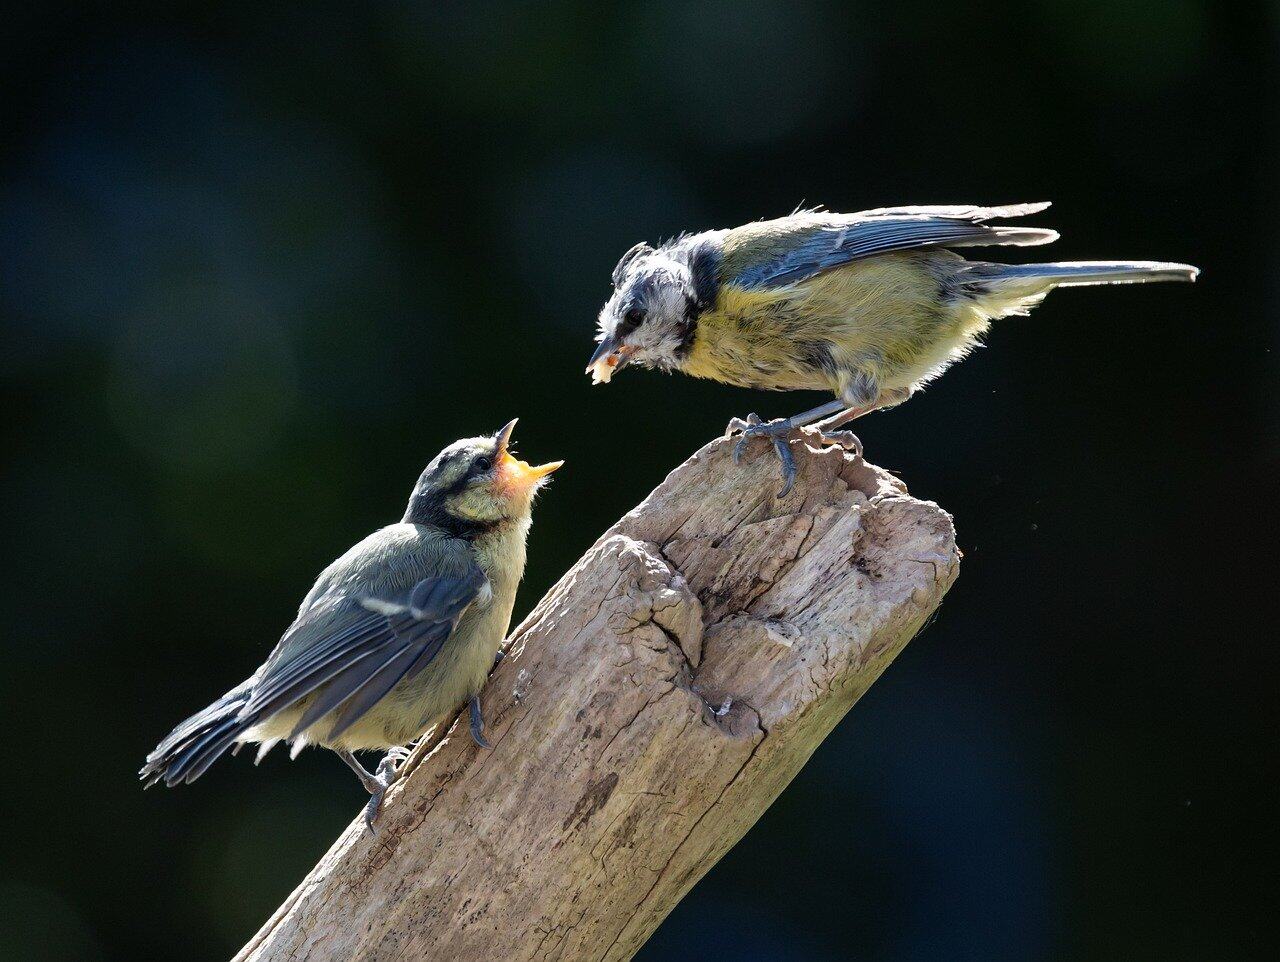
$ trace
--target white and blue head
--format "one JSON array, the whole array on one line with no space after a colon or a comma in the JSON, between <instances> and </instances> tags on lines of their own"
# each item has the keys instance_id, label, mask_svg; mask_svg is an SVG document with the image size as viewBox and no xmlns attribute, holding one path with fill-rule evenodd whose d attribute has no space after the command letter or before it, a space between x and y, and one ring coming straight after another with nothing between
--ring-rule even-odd
<instances>
[{"instance_id":1,"label":"white and blue head","mask_svg":"<svg viewBox=\"0 0 1280 962\"><path fill-rule=\"evenodd\" d=\"M692 345L699 314L714 300L714 267L718 260L718 246L711 248L706 235L682 238L656 249L646 243L637 244L622 257L612 274L613 292L599 314L598 346L586 368L594 383L607 383L616 371L629 364L663 370L680 368Z\"/></svg>"}]
</instances>

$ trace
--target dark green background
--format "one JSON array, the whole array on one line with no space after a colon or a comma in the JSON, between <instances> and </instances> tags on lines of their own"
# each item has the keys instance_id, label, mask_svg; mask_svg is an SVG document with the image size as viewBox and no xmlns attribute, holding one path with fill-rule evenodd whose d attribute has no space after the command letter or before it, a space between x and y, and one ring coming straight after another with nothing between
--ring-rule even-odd
<instances>
[{"instance_id":1,"label":"dark green background","mask_svg":"<svg viewBox=\"0 0 1280 962\"><path fill-rule=\"evenodd\" d=\"M940 616L886 674L755 829L681 905L641 955L642 960L1268 959L1277 898L1276 591L1277 341L1277 6L1188 0L896 3L682 0L646 4L387 2L372 4L31 4L7 14L0 49L2 394L5 439L2 716L7 739L0 900L0 958L219 960L241 945L363 804L359 786L331 755L224 761L193 788L142 793L133 774L160 735L252 671L273 644L317 570L367 531L397 518L418 471L444 443L520 416L523 452L569 462L538 509L520 615L603 529L735 414L785 415L821 397L765 395L639 371L594 390L582 373L612 264L635 241L786 213L803 201L845 211L893 204L1057 202L1030 222L1063 231L1052 258L1172 258L1204 267L1199 285L1061 291L1028 318L1000 323L984 349L902 409L860 423L869 456L954 513L966 561Z\"/></svg>"}]
</instances>

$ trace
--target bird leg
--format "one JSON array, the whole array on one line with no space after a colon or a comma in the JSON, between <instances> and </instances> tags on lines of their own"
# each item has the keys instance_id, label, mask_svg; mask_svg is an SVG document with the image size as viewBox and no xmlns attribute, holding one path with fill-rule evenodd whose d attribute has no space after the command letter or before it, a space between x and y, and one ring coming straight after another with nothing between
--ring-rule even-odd
<instances>
[{"instance_id":1,"label":"bird leg","mask_svg":"<svg viewBox=\"0 0 1280 962\"><path fill-rule=\"evenodd\" d=\"M742 454L751 438L764 437L770 440L781 463L784 485L777 497L785 497L792 488L796 474L796 467L786 438L793 430L820 422L832 415L845 410L846 404L841 400L835 400L790 417L764 422L754 412L745 419L735 418L730 421L726 429L726 436L730 436L736 431L741 431L741 437L735 445L733 453L735 464L740 463ZM819 423L819 434L822 441L856 449L861 454L861 446L856 437L848 431L829 433L823 429L824 425Z\"/></svg>"},{"instance_id":2,"label":"bird leg","mask_svg":"<svg viewBox=\"0 0 1280 962\"><path fill-rule=\"evenodd\" d=\"M816 425L822 440L828 443L840 445L848 450L856 451L856 457L861 457L863 452L861 441L850 431L836 429L869 413L894 407L908 400L914 392L914 388L894 388L881 391L874 402L870 403L850 406L836 414L821 421Z\"/></svg>"},{"instance_id":3,"label":"bird leg","mask_svg":"<svg viewBox=\"0 0 1280 962\"><path fill-rule=\"evenodd\" d=\"M400 764L410 755L411 747L397 747L390 748L379 763L376 773L369 773L349 750L336 750L336 754L353 770L371 797L364 810L365 821L370 831L376 834L375 824L379 816L386 793L398 777Z\"/></svg>"},{"instance_id":4,"label":"bird leg","mask_svg":"<svg viewBox=\"0 0 1280 962\"><path fill-rule=\"evenodd\" d=\"M846 408L837 414L820 422L816 426L821 438L831 444L838 444L848 450L854 451L857 457L862 457L863 449L861 441L852 431L836 429L877 409L878 405L870 404Z\"/></svg>"},{"instance_id":5,"label":"bird leg","mask_svg":"<svg viewBox=\"0 0 1280 962\"><path fill-rule=\"evenodd\" d=\"M336 754L351 768L365 789L371 794L381 787L375 775L369 772L349 750L336 750Z\"/></svg>"},{"instance_id":6,"label":"bird leg","mask_svg":"<svg viewBox=\"0 0 1280 962\"><path fill-rule=\"evenodd\" d=\"M897 406L910 398L915 390L910 388L883 389L873 403L851 406L818 424L818 429L824 438L846 435L857 442L857 452L861 456L861 445L850 431L835 432L834 429L872 412Z\"/></svg>"},{"instance_id":7,"label":"bird leg","mask_svg":"<svg viewBox=\"0 0 1280 962\"><path fill-rule=\"evenodd\" d=\"M484 736L484 722L480 702L478 695L474 695L470 700L469 706L470 714L470 733L474 741L480 748L491 749L492 745Z\"/></svg>"},{"instance_id":8,"label":"bird leg","mask_svg":"<svg viewBox=\"0 0 1280 962\"><path fill-rule=\"evenodd\" d=\"M492 746L484 734L484 720L478 694L469 699L469 727L472 738L479 747L491 750ZM491 671L496 669L507 654L504 650L499 649L495 654L493 665Z\"/></svg>"},{"instance_id":9,"label":"bird leg","mask_svg":"<svg viewBox=\"0 0 1280 962\"><path fill-rule=\"evenodd\" d=\"M790 417L765 422L752 412L746 419L733 418L726 427L726 437L739 430L742 435L735 445L733 453L735 464L739 463L746 446L753 437L764 437L770 440L781 463L784 485L777 497L784 497L791 491L796 474L796 467L786 438L794 429L816 425L820 441L827 444L838 445L862 457L862 443L852 431L835 429L871 412L901 404L912 396L913 388L878 389L874 381L870 380L851 396L850 400L859 400L867 389L874 393L874 401L852 404L844 399L838 399Z\"/></svg>"}]
</instances>

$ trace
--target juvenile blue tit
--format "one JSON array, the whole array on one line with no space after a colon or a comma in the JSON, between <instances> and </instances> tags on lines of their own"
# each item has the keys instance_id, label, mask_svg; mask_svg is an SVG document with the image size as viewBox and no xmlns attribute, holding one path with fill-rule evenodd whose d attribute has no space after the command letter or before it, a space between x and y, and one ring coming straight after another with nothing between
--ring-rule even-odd
<instances>
[{"instance_id":1,"label":"juvenile blue tit","mask_svg":"<svg viewBox=\"0 0 1280 962\"><path fill-rule=\"evenodd\" d=\"M1185 264L1142 261L1049 263L1010 265L967 260L948 248L988 245L1036 246L1057 240L1054 230L986 224L990 219L1019 217L1045 210L1048 202L989 208L956 206L879 209L853 214L801 211L784 218L679 237L655 249L641 242L625 254L613 272L613 292L599 315L598 346L586 369L595 383L605 383L626 364L681 372L738 386L770 390L830 390L837 399L798 415L765 423L755 415L731 421L727 432L742 431L734 459L752 437L769 438L782 462L785 497L796 474L786 435L796 428L816 423L823 440L861 449L851 433L834 429L872 411L898 405L973 349L994 318L1026 314L1057 286L1195 280L1199 269Z\"/></svg>"},{"instance_id":2,"label":"juvenile blue tit","mask_svg":"<svg viewBox=\"0 0 1280 962\"><path fill-rule=\"evenodd\" d=\"M515 458L509 449L514 420L492 436L460 440L448 446L425 468L414 489L402 521L374 532L326 567L302 602L298 615L264 665L252 677L182 723L149 755L140 774L146 785L192 782L229 748L258 742L258 761L281 740L292 744L291 758L310 743L332 749L352 768L371 796L365 816L371 830L405 750L401 748L469 700L471 737L486 748L479 696L508 629L517 586L523 575L533 496L562 461L534 467ZM374 774L367 771L353 752L390 749Z\"/></svg>"}]
</instances>

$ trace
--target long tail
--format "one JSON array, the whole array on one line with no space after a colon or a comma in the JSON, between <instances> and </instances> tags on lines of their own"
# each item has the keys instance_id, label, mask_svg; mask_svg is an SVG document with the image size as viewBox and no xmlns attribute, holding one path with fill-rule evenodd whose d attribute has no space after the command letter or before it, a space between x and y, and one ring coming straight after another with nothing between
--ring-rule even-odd
<instances>
[{"instance_id":1,"label":"long tail","mask_svg":"<svg viewBox=\"0 0 1280 962\"><path fill-rule=\"evenodd\" d=\"M241 710L249 700L252 678L231 691L205 709L180 724L148 757L139 774L147 788L162 781L166 786L193 782L219 757L228 750L250 725L249 721L240 717Z\"/></svg>"},{"instance_id":2,"label":"long tail","mask_svg":"<svg viewBox=\"0 0 1280 962\"><path fill-rule=\"evenodd\" d=\"M974 299L982 311L992 317L1025 314L1051 290L1060 286L1080 286L1104 284L1147 283L1169 281L1194 282L1199 274L1198 268L1188 264L1148 261L1106 262L1086 262L1082 261L1017 265L977 263L961 275L962 286L966 295Z\"/></svg>"}]
</instances>

